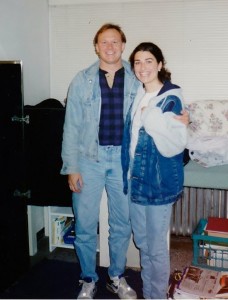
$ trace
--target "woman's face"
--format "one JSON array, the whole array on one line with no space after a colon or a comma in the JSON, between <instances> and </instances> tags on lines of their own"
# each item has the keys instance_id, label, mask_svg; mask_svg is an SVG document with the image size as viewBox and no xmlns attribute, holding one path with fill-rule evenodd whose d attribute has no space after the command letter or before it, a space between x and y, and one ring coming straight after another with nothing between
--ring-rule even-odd
<instances>
[{"instance_id":1,"label":"woman's face","mask_svg":"<svg viewBox=\"0 0 228 300\"><path fill-rule=\"evenodd\" d=\"M160 71L162 67L162 62L158 63L154 55L152 54L148 51L137 51L134 57L134 71L136 76L145 86L146 87L158 82L159 81L158 76L158 72Z\"/></svg>"}]
</instances>

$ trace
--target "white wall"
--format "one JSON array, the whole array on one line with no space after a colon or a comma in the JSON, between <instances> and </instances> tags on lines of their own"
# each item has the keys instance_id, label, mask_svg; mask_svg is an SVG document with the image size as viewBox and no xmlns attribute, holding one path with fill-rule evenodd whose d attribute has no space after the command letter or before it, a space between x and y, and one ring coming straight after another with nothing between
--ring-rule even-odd
<instances>
[{"instance_id":1,"label":"white wall","mask_svg":"<svg viewBox=\"0 0 228 300\"><path fill-rule=\"evenodd\" d=\"M182 86L188 99L196 100L196 96L206 99L204 92L209 94L208 98L222 99L227 98L227 63L228 43L228 27L227 23L228 1L223 0L215 1L206 0L202 1L193 0L189 1L151 0L144 0L140 11L135 11L135 28L141 30L137 41L146 39L148 34L161 45L173 75L174 81ZM98 27L93 24L97 19L101 22L110 20L124 25L128 38L127 48L125 53L129 54L128 48L133 49L132 41L136 31L130 28L125 18L121 19L118 14L108 14L104 14L104 10L111 4L120 3L121 8L139 2L138 0L39 0L0 0L0 60L13 60L18 59L23 61L24 81L24 104L35 104L51 96L55 97L60 100L66 96L68 84L72 76L71 72L62 92L63 96L57 93L50 92L50 63L49 40L49 8L62 5L85 4L84 9L90 8L93 17L92 9L94 4L99 2L103 8L99 17L95 16L91 26L91 32L88 39L88 34L82 31L87 40L79 40L75 33L72 43L76 40L81 49L80 56L77 52L77 57L73 60L64 55L64 68L67 73L69 60L75 73L79 69L78 65L84 56L85 51L94 54L92 43L93 36ZM186 44L191 48L190 54L185 61L180 54L178 43L173 43L174 30L170 34L170 39L164 39L163 35L158 35L157 28L165 25L165 30L169 31L172 22L163 17L165 13L164 8L172 8L174 4L180 8L185 7L195 12L184 22L188 35L193 32L192 38L187 40ZM146 13L148 7L153 2L153 10L150 10L151 22L137 22L143 18L141 13ZM157 23L155 31L151 31L148 26L157 15L160 17ZM62 71L51 75L52 82L54 76L59 76L61 84L66 76ZM171 15L176 22L181 18L180 14L175 9ZM178 73L180 68L186 68L182 78ZM204 42L206 34L210 36L209 44ZM218 39L222 34L224 38L221 46ZM173 47L171 51L165 51L169 44ZM161 5L163 7L158 14L154 14ZM196 22L196 16L201 19L201 24ZM76 28L80 28L85 23L80 23ZM182 31L180 25L175 32ZM56 65L52 63L52 68L56 68ZM215 31L216 35L210 34ZM186 39L185 34L181 36ZM210 70L206 71L208 65ZM191 31L191 27L196 29ZM89 14L86 19L90 18ZM185 20L185 16L181 17Z\"/></svg>"},{"instance_id":2,"label":"white wall","mask_svg":"<svg viewBox=\"0 0 228 300\"><path fill-rule=\"evenodd\" d=\"M63 100L66 96L67 90L70 82L75 73L91 64L97 58L92 43L94 35L100 26L106 22L113 22L121 25L127 37L126 49L123 54L123 58L127 59L137 44L144 41L152 41L160 46L166 59L168 68L172 74L172 81L182 87L186 102L201 100L219 100L228 99L228 90L227 86L228 78L228 0L222 0L49 0L50 10L50 60L51 96Z\"/></svg>"},{"instance_id":3,"label":"white wall","mask_svg":"<svg viewBox=\"0 0 228 300\"><path fill-rule=\"evenodd\" d=\"M50 72L49 63L49 35L48 12L48 0L0 0L0 60L22 60L23 64L24 97L24 104L35 104L50 97L50 81L49 77Z\"/></svg>"}]
</instances>

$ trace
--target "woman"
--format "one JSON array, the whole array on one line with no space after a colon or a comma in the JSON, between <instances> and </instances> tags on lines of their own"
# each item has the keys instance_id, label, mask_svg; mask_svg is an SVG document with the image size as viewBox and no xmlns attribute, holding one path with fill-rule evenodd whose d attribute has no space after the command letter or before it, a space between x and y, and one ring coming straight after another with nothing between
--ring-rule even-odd
<instances>
[{"instance_id":1,"label":"woman","mask_svg":"<svg viewBox=\"0 0 228 300\"><path fill-rule=\"evenodd\" d=\"M136 98L128 113L125 125L122 152L122 160L124 187L124 192L129 193L130 203L130 213L135 242L140 251L141 264L142 270L141 275L143 282L143 295L145 299L161 299L168 298L166 294L170 272L170 261L167 240L167 235L169 228L173 203L179 199L183 190L183 153L187 140L187 132L185 124L176 120L175 115L180 115L183 108L183 101L180 87L171 83L171 74L165 67L165 62L162 52L159 47L152 43L146 42L138 45L132 53L129 60L136 76L143 85L138 91Z\"/></svg>"}]
</instances>

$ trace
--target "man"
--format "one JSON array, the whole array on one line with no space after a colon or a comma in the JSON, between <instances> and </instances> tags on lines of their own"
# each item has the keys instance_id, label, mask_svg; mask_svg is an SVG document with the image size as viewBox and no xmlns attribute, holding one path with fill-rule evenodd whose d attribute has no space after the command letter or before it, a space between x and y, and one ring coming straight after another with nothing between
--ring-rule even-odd
<instances>
[{"instance_id":1,"label":"man","mask_svg":"<svg viewBox=\"0 0 228 300\"><path fill-rule=\"evenodd\" d=\"M129 219L128 197L123 194L123 186L121 160L121 147L124 121L127 112L135 97L139 84L127 62L122 60L122 53L125 47L126 39L125 35L119 26L114 24L105 24L99 29L94 38L94 46L99 60L86 69L79 72L72 81L68 91L62 150L63 167L60 174L67 174L69 186L72 192L73 209L75 217L75 247L81 268L81 290L78 295L78 299L94 298L98 276L96 272L97 227L98 227L100 203L104 187L108 197L109 227L109 244L110 266L108 270L109 279L106 287L122 299L133 299L137 298L135 291L128 285L124 276L126 261L126 254L128 249L131 233L131 227ZM182 118L182 122L186 122L186 115Z\"/></svg>"}]
</instances>

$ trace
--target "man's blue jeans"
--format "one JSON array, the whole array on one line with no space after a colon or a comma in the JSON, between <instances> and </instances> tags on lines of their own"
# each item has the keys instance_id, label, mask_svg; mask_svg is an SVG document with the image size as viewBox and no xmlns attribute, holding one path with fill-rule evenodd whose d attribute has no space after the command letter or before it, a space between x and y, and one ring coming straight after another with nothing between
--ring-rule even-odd
<instances>
[{"instance_id":1,"label":"man's blue jeans","mask_svg":"<svg viewBox=\"0 0 228 300\"><path fill-rule=\"evenodd\" d=\"M170 274L170 260L167 239L167 235L169 228L172 209L172 204L160 205L157 206L153 205L149 205L145 206L133 203L130 203L130 216L136 245L140 250L141 268L142 266L141 275L143 282L143 295L145 299L167 299L167 292L168 282Z\"/></svg>"},{"instance_id":2,"label":"man's blue jeans","mask_svg":"<svg viewBox=\"0 0 228 300\"><path fill-rule=\"evenodd\" d=\"M98 161L93 161L82 157L80 163L80 171L83 181L83 187L81 193L73 193L73 209L75 217L75 230L76 234L75 245L76 252L80 262L81 270L81 278L90 277L96 282L98 278L96 271L97 228L98 228L100 205L102 194L105 187L108 199L109 244L110 266L108 272L110 276L117 276L123 274L125 270L126 260L126 254L128 249L131 233L131 227L129 217L129 212L128 197L123 192L123 186L121 160L121 146L99 146L99 150Z\"/></svg>"}]
</instances>

